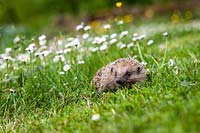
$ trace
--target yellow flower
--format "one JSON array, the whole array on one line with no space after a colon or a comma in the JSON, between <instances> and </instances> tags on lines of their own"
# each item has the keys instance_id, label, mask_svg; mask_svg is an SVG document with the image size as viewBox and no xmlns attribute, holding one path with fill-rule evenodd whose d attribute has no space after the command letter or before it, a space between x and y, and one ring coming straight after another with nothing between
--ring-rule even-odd
<instances>
[{"instance_id":1,"label":"yellow flower","mask_svg":"<svg viewBox=\"0 0 200 133\"><path fill-rule=\"evenodd\" d=\"M116 4L116 8L117 6L118 8L122 7L123 3L122 5L122 2L116 2L115 6Z\"/></svg>"}]
</instances>

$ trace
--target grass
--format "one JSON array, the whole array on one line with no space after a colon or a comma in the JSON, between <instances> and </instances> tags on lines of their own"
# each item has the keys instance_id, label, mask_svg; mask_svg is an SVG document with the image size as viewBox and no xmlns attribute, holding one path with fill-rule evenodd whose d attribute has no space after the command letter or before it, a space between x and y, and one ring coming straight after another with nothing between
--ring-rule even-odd
<instances>
[{"instance_id":1,"label":"grass","mask_svg":"<svg viewBox=\"0 0 200 133\"><path fill-rule=\"evenodd\" d=\"M182 133L187 132L198 132L200 121L200 111L199 107L200 103L200 92L199 88L200 84L200 76L199 72L200 66L200 38L199 19L191 22L176 24L170 22L162 23L153 22L139 25L137 27L130 25L120 27L125 30L130 29L128 35L121 39L117 38L118 42L112 45L107 49L103 51L80 53L80 47L71 48L71 52L63 54L67 62L58 61L56 64L52 59L57 55L61 55L53 52L42 60L35 57L32 52L29 59L35 62L21 62L18 59L13 62L9 60L4 61L7 66L0 71L0 129L3 132L101 132L178 132ZM123 57L134 56L141 61L141 56L147 64L146 68L148 75L142 87L137 84L130 89L125 88L114 93L109 92L98 95L93 87L90 86L90 81L97 70L104 65L118 58ZM26 53L25 48L33 41L39 48L38 39L32 40L24 38L18 44L10 44L11 47L17 47L9 55L15 59L21 53ZM148 36L133 47L121 49L115 45L120 41L127 44L132 42L132 32L144 33ZM63 74L59 74L64 64L71 64L71 68ZM82 40L81 43L85 47L93 46L92 42ZM115 33L119 34L119 29L113 26L109 33ZM94 121L90 118L95 114L99 114L101 119ZM82 57L84 64L77 64L77 55ZM59 35L58 38L65 41L68 36L63 35ZM151 39L155 42L148 47L147 41ZM161 34L167 31L169 35L167 39ZM90 30L89 35L95 36L94 32ZM49 47L52 40L49 40L47 46ZM168 64L171 58L173 64ZM16 65L18 69L14 69ZM101 46L97 44L94 46ZM167 49L165 49L167 43Z\"/></svg>"}]
</instances>

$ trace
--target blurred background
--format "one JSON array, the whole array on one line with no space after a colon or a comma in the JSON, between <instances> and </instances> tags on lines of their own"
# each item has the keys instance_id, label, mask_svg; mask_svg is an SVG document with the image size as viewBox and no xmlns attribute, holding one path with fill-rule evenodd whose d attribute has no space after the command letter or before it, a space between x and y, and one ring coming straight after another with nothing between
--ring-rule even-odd
<instances>
[{"instance_id":1,"label":"blurred background","mask_svg":"<svg viewBox=\"0 0 200 133\"><path fill-rule=\"evenodd\" d=\"M17 32L23 31L42 32L52 33L60 31L72 31L76 28L73 28L82 21L91 24L93 24L98 21L103 21L112 18L120 17L126 22L131 23L135 23L139 20L144 19L150 19L158 17L163 17L167 18L171 21L176 23L189 20L198 18L200 15L199 10L200 4L199 0L135 0L124 0L120 1L112 0L92 0L88 1L84 0L0 0L0 31L1 35L5 30L13 30L17 28Z\"/></svg>"}]
</instances>

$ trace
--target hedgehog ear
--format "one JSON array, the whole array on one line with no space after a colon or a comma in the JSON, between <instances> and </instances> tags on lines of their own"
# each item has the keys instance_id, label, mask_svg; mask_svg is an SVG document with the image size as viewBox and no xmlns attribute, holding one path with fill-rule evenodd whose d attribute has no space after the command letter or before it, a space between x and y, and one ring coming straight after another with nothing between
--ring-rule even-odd
<instances>
[{"instance_id":1,"label":"hedgehog ear","mask_svg":"<svg viewBox=\"0 0 200 133\"><path fill-rule=\"evenodd\" d=\"M112 66L110 70L111 72L112 73L113 73L114 69Z\"/></svg>"}]
</instances>

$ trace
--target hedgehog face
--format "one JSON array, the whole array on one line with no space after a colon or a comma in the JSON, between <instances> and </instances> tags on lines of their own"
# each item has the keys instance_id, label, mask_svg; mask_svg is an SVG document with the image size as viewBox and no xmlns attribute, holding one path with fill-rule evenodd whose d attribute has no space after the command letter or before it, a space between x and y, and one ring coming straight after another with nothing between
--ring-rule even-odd
<instances>
[{"instance_id":1,"label":"hedgehog face","mask_svg":"<svg viewBox=\"0 0 200 133\"><path fill-rule=\"evenodd\" d=\"M129 64L126 63L122 64L118 64L114 67L116 68L111 68L114 74L115 80L116 83L121 86L131 86L131 85L136 83L137 82L142 82L144 80L145 76L145 72L144 67L140 64Z\"/></svg>"}]
</instances>

